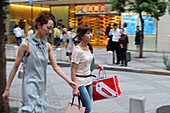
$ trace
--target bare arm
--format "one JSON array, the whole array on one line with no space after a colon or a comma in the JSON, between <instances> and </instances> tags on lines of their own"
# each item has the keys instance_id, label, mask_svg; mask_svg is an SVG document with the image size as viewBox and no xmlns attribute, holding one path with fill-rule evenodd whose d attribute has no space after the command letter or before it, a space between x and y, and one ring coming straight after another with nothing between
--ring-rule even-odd
<instances>
[{"instance_id":1,"label":"bare arm","mask_svg":"<svg viewBox=\"0 0 170 113\"><path fill-rule=\"evenodd\" d=\"M71 77L72 81L76 82L76 75L75 71L77 67L77 64L73 62L72 64L71 62ZM78 89L78 87L74 89L73 92L73 96L77 96L81 94L80 93Z\"/></svg>"},{"instance_id":2,"label":"bare arm","mask_svg":"<svg viewBox=\"0 0 170 113\"><path fill-rule=\"evenodd\" d=\"M76 82L76 75L75 71L77 67L77 64L73 62L72 64L71 62L71 77L72 81Z\"/></svg>"},{"instance_id":3,"label":"bare arm","mask_svg":"<svg viewBox=\"0 0 170 113\"><path fill-rule=\"evenodd\" d=\"M68 77L68 76L65 75L65 74L61 69L56 63L55 58L54 58L51 45L49 43L47 44L48 46L49 59L50 61L54 71L61 77L74 89L77 87L77 84L71 81Z\"/></svg>"},{"instance_id":4,"label":"bare arm","mask_svg":"<svg viewBox=\"0 0 170 113\"><path fill-rule=\"evenodd\" d=\"M96 66L100 69L98 70L103 70L104 69L103 66L96 62L95 61Z\"/></svg>"},{"instance_id":5,"label":"bare arm","mask_svg":"<svg viewBox=\"0 0 170 113\"><path fill-rule=\"evenodd\" d=\"M15 62L10 72L10 73L7 83L6 88L2 96L3 96L4 102L8 102L9 92L10 87L16 73L20 64L20 62L21 62L24 55L26 51L28 46L27 43L28 42L25 42L21 43L21 44L19 48L18 53L18 54L16 58Z\"/></svg>"}]
</instances>

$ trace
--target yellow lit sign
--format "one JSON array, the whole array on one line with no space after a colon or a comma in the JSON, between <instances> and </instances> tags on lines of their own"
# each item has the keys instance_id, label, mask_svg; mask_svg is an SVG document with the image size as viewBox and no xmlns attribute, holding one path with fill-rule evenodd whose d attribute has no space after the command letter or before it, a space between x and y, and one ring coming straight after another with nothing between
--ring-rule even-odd
<instances>
[{"instance_id":1,"label":"yellow lit sign","mask_svg":"<svg viewBox=\"0 0 170 113\"><path fill-rule=\"evenodd\" d=\"M31 6L21 5L14 4L10 4L10 6L14 7L25 8L31 8ZM49 12L50 8L45 8L41 7L33 6L33 9L37 9L48 10Z\"/></svg>"}]
</instances>

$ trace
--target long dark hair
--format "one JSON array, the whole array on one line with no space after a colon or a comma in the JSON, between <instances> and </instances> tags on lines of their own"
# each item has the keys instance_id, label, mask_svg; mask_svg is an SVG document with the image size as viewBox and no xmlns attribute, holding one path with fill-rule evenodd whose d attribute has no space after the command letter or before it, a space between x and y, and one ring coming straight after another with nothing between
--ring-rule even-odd
<instances>
[{"instance_id":1,"label":"long dark hair","mask_svg":"<svg viewBox=\"0 0 170 113\"><path fill-rule=\"evenodd\" d=\"M80 41L79 42L83 39L81 38L86 32L87 34L87 30L88 31L92 32L92 28L90 26L86 25L80 25L77 29L77 33L75 37L76 38ZM91 52L92 54L93 52L93 48L91 44L90 43L86 44L88 45Z\"/></svg>"}]
</instances>

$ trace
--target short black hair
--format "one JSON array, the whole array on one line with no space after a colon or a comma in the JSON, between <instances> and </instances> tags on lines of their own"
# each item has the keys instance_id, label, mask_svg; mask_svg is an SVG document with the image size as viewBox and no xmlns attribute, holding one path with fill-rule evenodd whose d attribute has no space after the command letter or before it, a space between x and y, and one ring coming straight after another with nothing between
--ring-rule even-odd
<instances>
[{"instance_id":1,"label":"short black hair","mask_svg":"<svg viewBox=\"0 0 170 113\"><path fill-rule=\"evenodd\" d=\"M113 26L117 26L119 24L115 23L114 22Z\"/></svg>"},{"instance_id":2,"label":"short black hair","mask_svg":"<svg viewBox=\"0 0 170 113\"><path fill-rule=\"evenodd\" d=\"M70 31L74 29L73 27L70 27L69 30Z\"/></svg>"},{"instance_id":3,"label":"short black hair","mask_svg":"<svg viewBox=\"0 0 170 113\"><path fill-rule=\"evenodd\" d=\"M123 26L126 27L127 27L127 23L124 23Z\"/></svg>"}]
</instances>

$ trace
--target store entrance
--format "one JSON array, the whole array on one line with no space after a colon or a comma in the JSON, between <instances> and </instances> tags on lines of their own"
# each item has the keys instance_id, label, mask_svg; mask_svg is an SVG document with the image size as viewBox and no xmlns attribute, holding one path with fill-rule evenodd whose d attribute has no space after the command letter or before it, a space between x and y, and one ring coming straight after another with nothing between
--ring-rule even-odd
<instances>
[{"instance_id":1,"label":"store entrance","mask_svg":"<svg viewBox=\"0 0 170 113\"><path fill-rule=\"evenodd\" d=\"M89 16L78 16L76 17L78 21L78 26L84 24L91 26L93 31L92 30L93 38L91 42L90 42L92 45L103 46L107 45L107 36L105 34L105 30L108 25L109 24L113 25L114 22L115 24L115 22L119 24L119 18L116 18L119 16L103 16L95 15L91 16L91 15Z\"/></svg>"}]
</instances>

